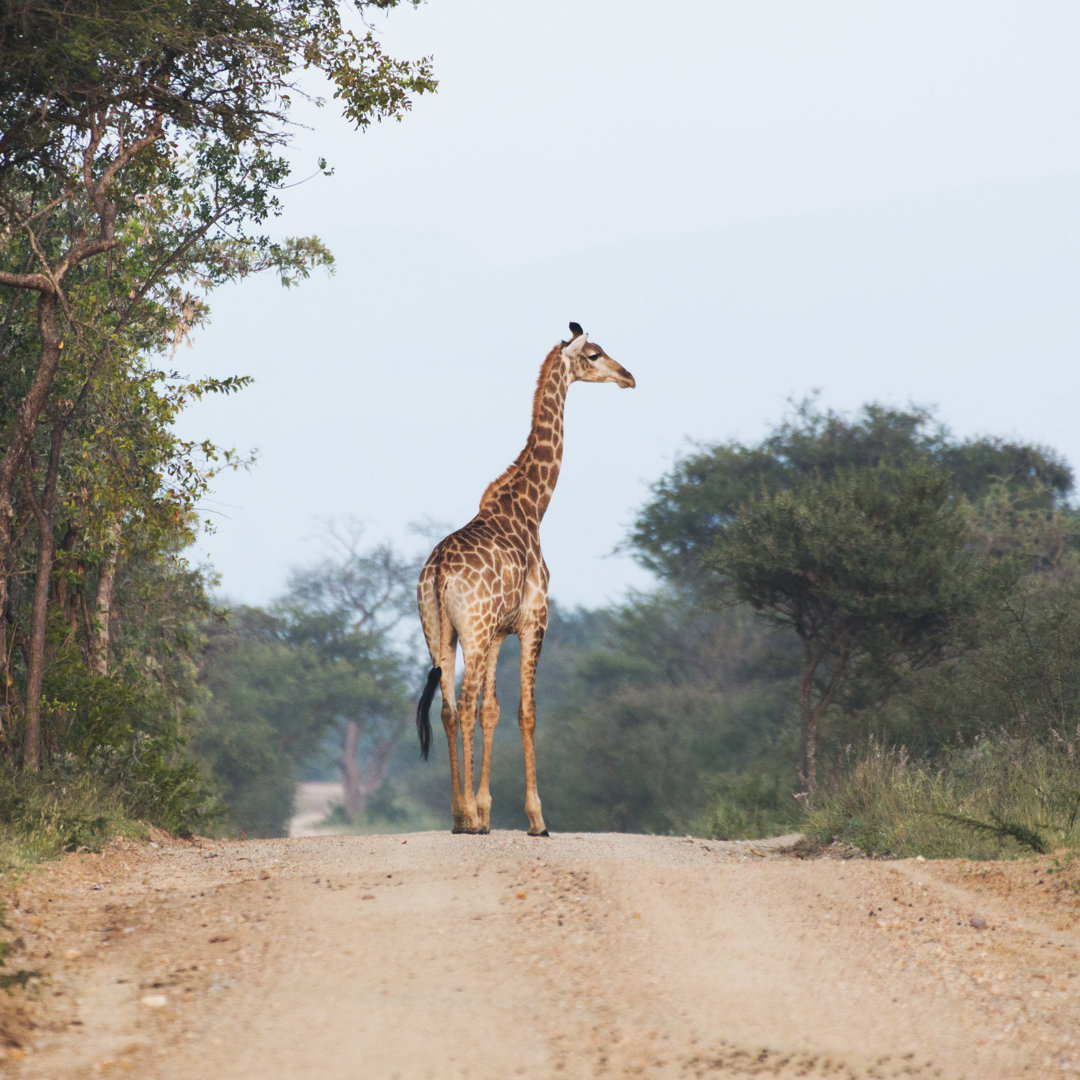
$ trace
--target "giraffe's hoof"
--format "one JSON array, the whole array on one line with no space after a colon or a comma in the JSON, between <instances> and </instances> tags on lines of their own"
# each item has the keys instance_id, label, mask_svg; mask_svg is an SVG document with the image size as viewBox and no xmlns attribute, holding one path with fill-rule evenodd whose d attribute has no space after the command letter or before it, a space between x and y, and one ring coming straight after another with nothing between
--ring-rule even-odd
<instances>
[{"instance_id":1,"label":"giraffe's hoof","mask_svg":"<svg viewBox=\"0 0 1080 1080\"><path fill-rule=\"evenodd\" d=\"M541 831L537 832L529 831L528 835L536 837L549 837L549 833L546 828Z\"/></svg>"},{"instance_id":2,"label":"giraffe's hoof","mask_svg":"<svg viewBox=\"0 0 1080 1080\"><path fill-rule=\"evenodd\" d=\"M460 834L475 835L485 831L479 827L469 827L462 825L455 825L452 829L452 834Z\"/></svg>"}]
</instances>

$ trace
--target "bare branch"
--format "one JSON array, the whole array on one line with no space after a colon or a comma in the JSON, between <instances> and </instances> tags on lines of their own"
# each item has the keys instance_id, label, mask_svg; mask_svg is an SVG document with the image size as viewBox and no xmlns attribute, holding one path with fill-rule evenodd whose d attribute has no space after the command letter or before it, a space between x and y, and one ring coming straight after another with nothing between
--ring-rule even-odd
<instances>
[{"instance_id":1,"label":"bare branch","mask_svg":"<svg viewBox=\"0 0 1080 1080\"><path fill-rule=\"evenodd\" d=\"M54 288L53 282L45 275L41 274L21 273L11 272L0 269L0 285L5 285L16 288L26 288L42 292L52 292Z\"/></svg>"}]
</instances>

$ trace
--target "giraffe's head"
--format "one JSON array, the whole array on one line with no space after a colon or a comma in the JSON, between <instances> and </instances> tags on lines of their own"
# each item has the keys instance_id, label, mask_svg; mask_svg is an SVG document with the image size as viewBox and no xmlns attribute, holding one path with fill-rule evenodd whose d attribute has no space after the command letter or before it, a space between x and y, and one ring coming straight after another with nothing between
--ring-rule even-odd
<instances>
[{"instance_id":1,"label":"giraffe's head","mask_svg":"<svg viewBox=\"0 0 1080 1080\"><path fill-rule=\"evenodd\" d=\"M568 365L572 381L603 382L613 382L622 388L632 388L636 385L634 377L616 361L606 354L602 347L594 342L589 342L579 323L570 322L571 340L563 344L562 355Z\"/></svg>"}]
</instances>

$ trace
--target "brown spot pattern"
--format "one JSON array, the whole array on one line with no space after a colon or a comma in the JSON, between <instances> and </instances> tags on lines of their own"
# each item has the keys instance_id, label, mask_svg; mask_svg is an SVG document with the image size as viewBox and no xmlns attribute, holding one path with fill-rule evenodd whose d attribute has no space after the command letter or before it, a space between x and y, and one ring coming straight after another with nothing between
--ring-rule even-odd
<instances>
[{"instance_id":1,"label":"brown spot pattern","mask_svg":"<svg viewBox=\"0 0 1080 1080\"><path fill-rule=\"evenodd\" d=\"M433 666L441 667L442 719L450 755L454 831L485 832L490 828L490 739L499 715L494 676L498 651L506 635L517 634L521 642L521 700L518 712L525 756L526 808L532 835L546 834L537 788L533 736L535 725L534 677L548 616L548 571L540 549L538 530L558 478L562 458L565 397L571 383L578 380L633 385L632 377L594 344L577 337L567 345L557 344L545 358L537 381L529 437L517 459L486 488L476 517L437 544L423 567L418 586L418 607ZM477 711L483 735L483 754L478 788L474 796L473 748ZM455 657L459 642L464 656L465 675L455 702Z\"/></svg>"}]
</instances>

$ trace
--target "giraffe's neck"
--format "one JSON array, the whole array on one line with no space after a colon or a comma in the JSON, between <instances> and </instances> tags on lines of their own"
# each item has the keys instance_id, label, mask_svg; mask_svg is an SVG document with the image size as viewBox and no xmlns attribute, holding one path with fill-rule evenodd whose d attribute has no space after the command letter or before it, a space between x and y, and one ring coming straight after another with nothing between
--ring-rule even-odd
<instances>
[{"instance_id":1,"label":"giraffe's neck","mask_svg":"<svg viewBox=\"0 0 1080 1080\"><path fill-rule=\"evenodd\" d=\"M549 504L559 473L562 459L565 399L570 382L569 373L561 357L561 346L556 346L544 361L534 397L531 429L525 446L512 465L488 487L481 501L480 512L506 513L537 528Z\"/></svg>"}]
</instances>

